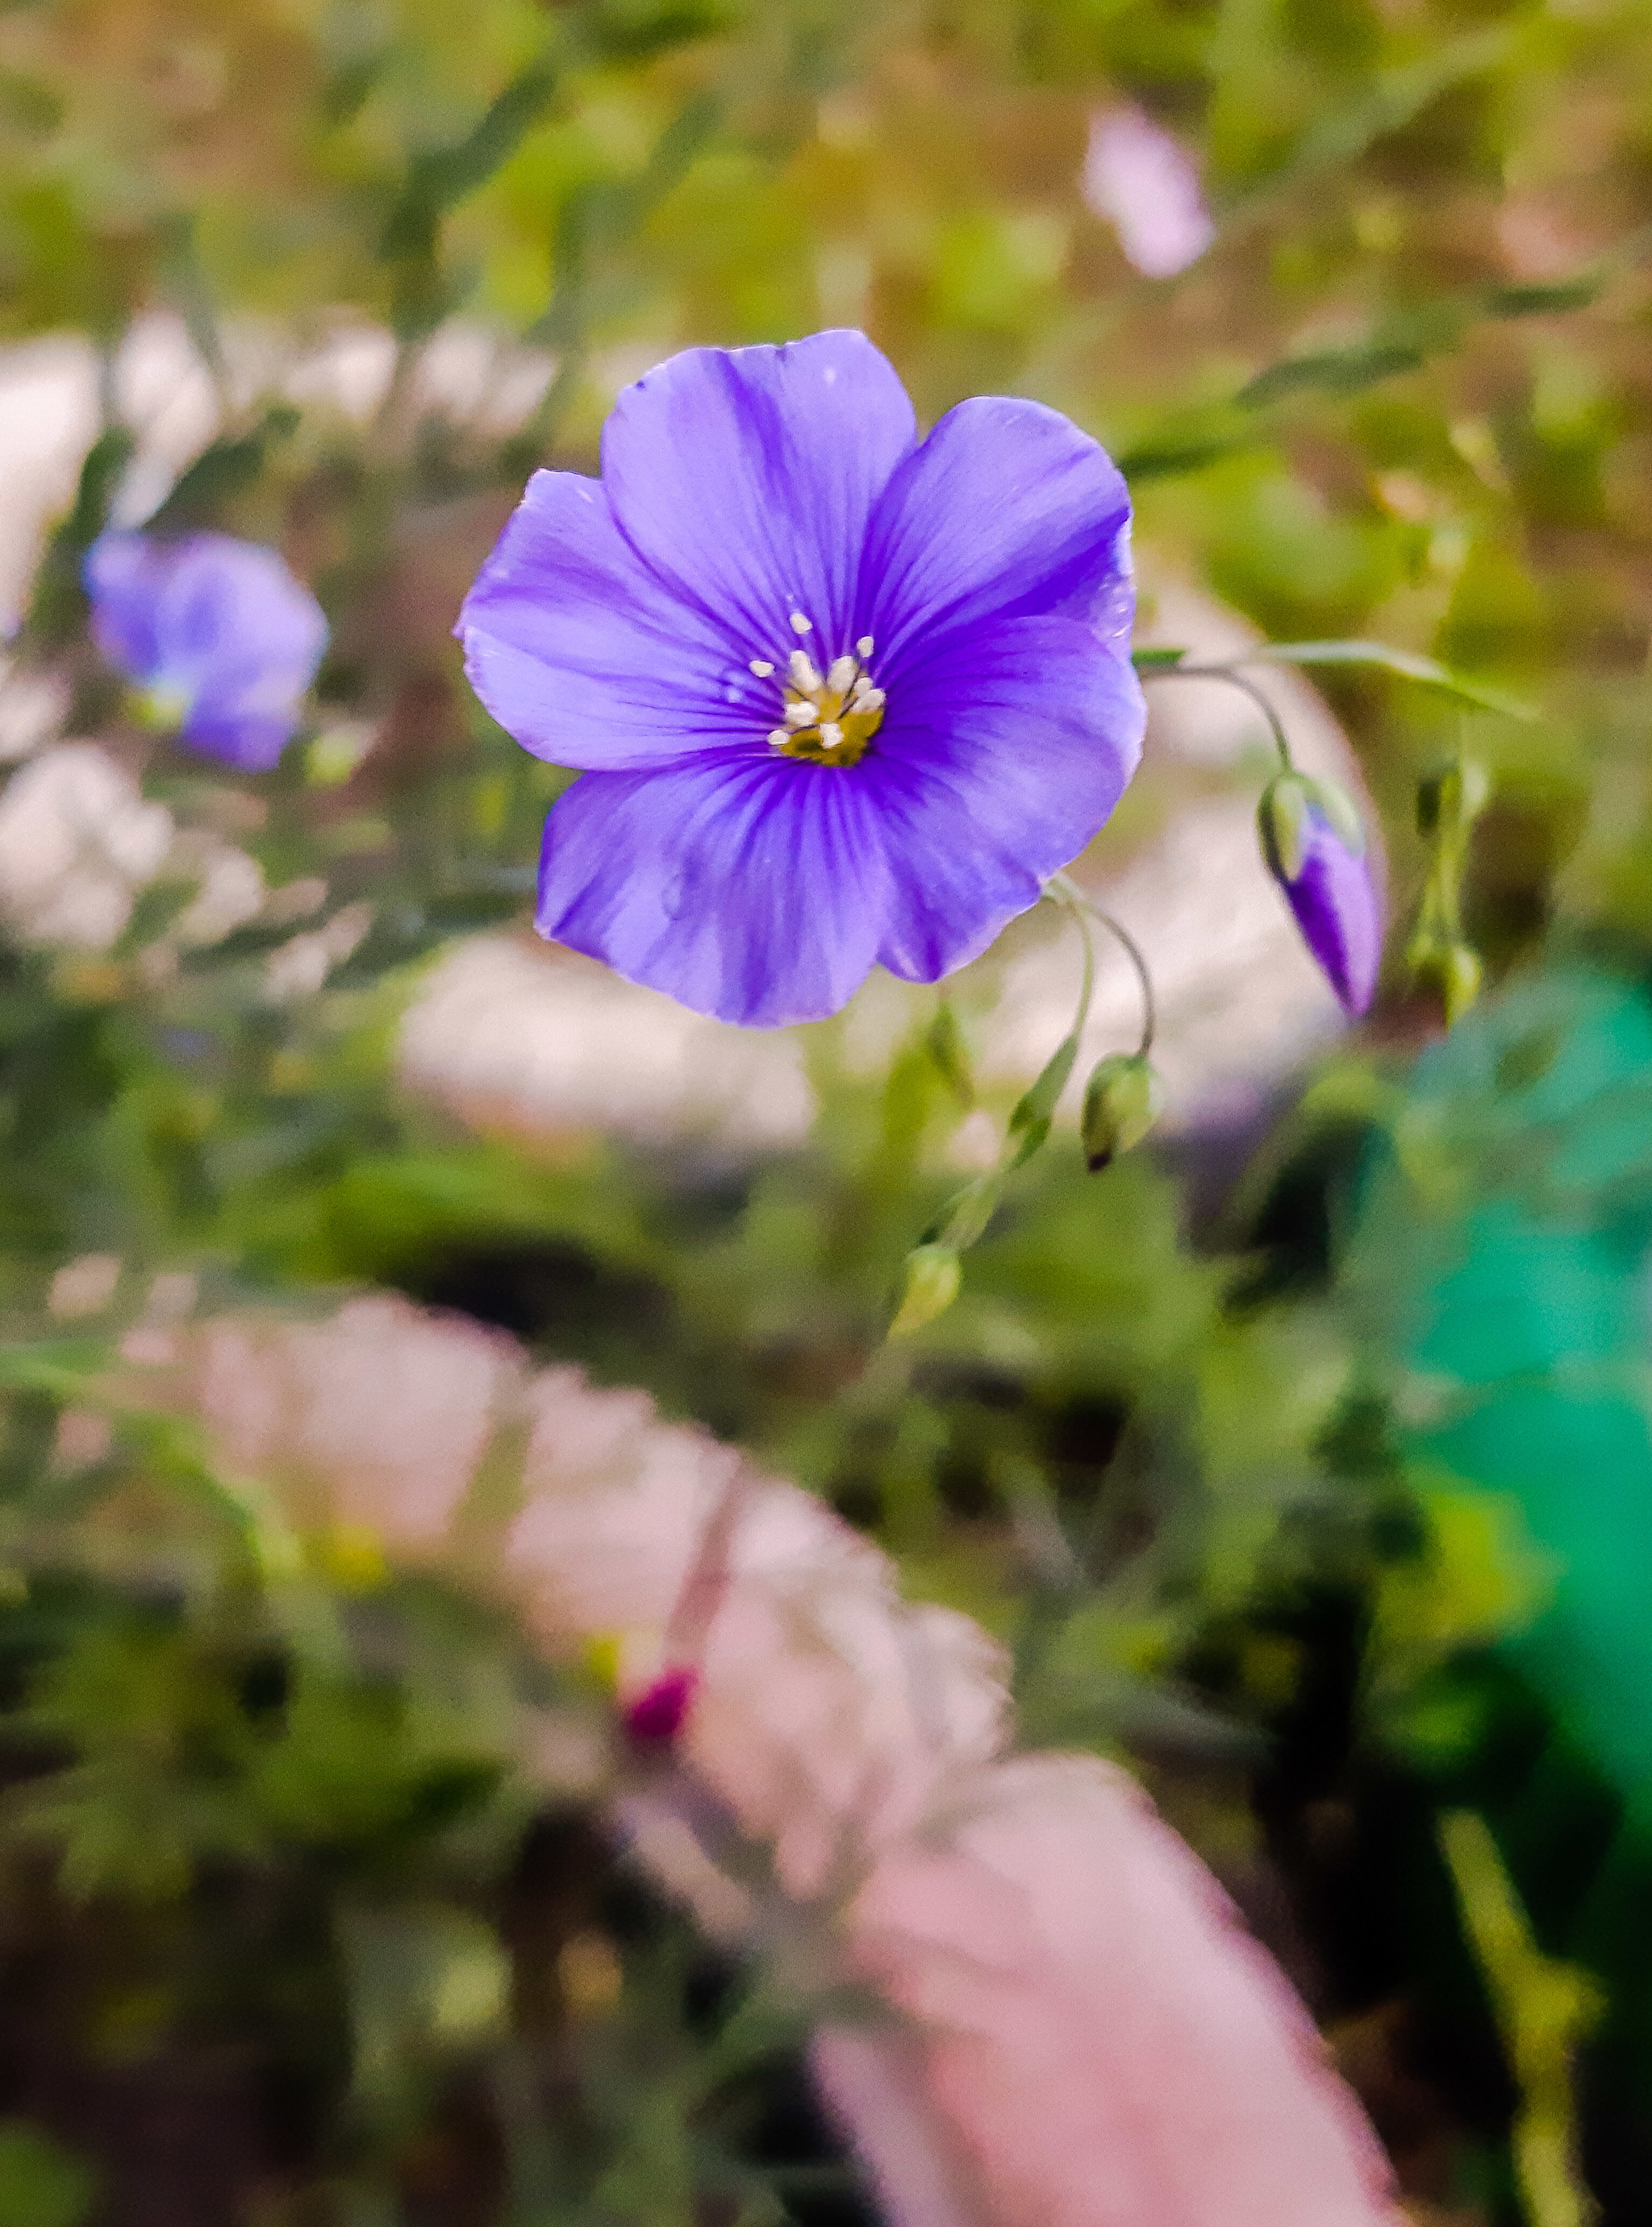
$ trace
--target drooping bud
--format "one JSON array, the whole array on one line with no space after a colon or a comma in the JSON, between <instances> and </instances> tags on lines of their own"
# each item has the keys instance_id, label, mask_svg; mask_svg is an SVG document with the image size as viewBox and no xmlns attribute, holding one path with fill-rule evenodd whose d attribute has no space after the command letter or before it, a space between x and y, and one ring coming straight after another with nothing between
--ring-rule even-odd
<instances>
[{"instance_id":1,"label":"drooping bud","mask_svg":"<svg viewBox=\"0 0 1652 2227\"><path fill-rule=\"evenodd\" d=\"M1088 1167L1093 1173L1104 1168L1120 1154L1132 1149L1148 1134L1163 1108L1163 1082L1144 1055L1113 1054L1102 1058L1092 1073L1086 1088L1081 1120L1081 1133Z\"/></svg>"},{"instance_id":2,"label":"drooping bud","mask_svg":"<svg viewBox=\"0 0 1652 2227\"><path fill-rule=\"evenodd\" d=\"M1435 987L1440 998L1448 1030L1477 1002L1484 974L1480 957L1473 947L1458 938L1414 946L1407 956L1415 978Z\"/></svg>"},{"instance_id":3,"label":"drooping bud","mask_svg":"<svg viewBox=\"0 0 1652 2227\"><path fill-rule=\"evenodd\" d=\"M888 1334L892 1337L914 1334L943 1313L957 1296L961 1279L961 1261L959 1253L951 1246L933 1241L917 1246L907 1256L902 1299Z\"/></svg>"},{"instance_id":4,"label":"drooping bud","mask_svg":"<svg viewBox=\"0 0 1652 2227\"><path fill-rule=\"evenodd\" d=\"M1276 879L1286 884L1302 872L1306 826L1310 807L1308 783L1296 773L1283 773L1269 783L1258 804L1258 831L1265 860Z\"/></svg>"},{"instance_id":5,"label":"drooping bud","mask_svg":"<svg viewBox=\"0 0 1652 2227\"><path fill-rule=\"evenodd\" d=\"M1474 760L1456 759L1424 777L1419 785L1417 794L1417 821L1419 833L1426 838L1458 832L1469 826L1485 807L1490 794L1490 779L1485 768Z\"/></svg>"},{"instance_id":6,"label":"drooping bud","mask_svg":"<svg viewBox=\"0 0 1652 2227\"><path fill-rule=\"evenodd\" d=\"M1362 1015L1371 1005L1381 960L1383 934L1381 905L1366 858L1357 815L1342 791L1288 773L1272 783L1259 808L1259 825L1266 860L1279 882L1309 949L1350 1016Z\"/></svg>"}]
</instances>

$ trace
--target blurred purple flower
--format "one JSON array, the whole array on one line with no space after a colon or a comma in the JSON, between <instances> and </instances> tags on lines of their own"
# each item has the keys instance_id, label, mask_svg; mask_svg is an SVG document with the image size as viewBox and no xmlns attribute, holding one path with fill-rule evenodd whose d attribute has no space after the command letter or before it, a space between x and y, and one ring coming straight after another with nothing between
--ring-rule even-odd
<instances>
[{"instance_id":1,"label":"blurred purple flower","mask_svg":"<svg viewBox=\"0 0 1652 2227\"><path fill-rule=\"evenodd\" d=\"M248 772L272 768L300 721L301 708L325 650L328 627L319 605L273 550L219 533L198 533L172 541L113 531L100 537L86 556L83 578L92 606L92 633L102 655L138 686L157 723L175 727L188 746Z\"/></svg>"},{"instance_id":2,"label":"blurred purple flower","mask_svg":"<svg viewBox=\"0 0 1652 2227\"><path fill-rule=\"evenodd\" d=\"M1293 877L1277 866L1275 873L1309 949L1350 1016L1364 1015L1374 998L1383 941L1382 910L1367 857L1350 849L1317 805L1307 806L1302 826L1300 869Z\"/></svg>"},{"instance_id":3,"label":"blurred purple flower","mask_svg":"<svg viewBox=\"0 0 1652 2227\"><path fill-rule=\"evenodd\" d=\"M906 979L933 980L975 958L1105 821L1137 763L1145 712L1128 652L1133 608L1127 491L1106 452L1056 412L1028 400L979 398L960 404L919 443L911 405L890 364L859 332L832 330L787 346L677 354L622 394L604 431L601 481L539 471L468 597L457 628L476 693L499 722L534 753L587 771L548 819L539 878L539 929L700 1011L755 1026L814 1019L841 1008L877 960Z\"/></svg>"},{"instance_id":4,"label":"blurred purple flower","mask_svg":"<svg viewBox=\"0 0 1652 2227\"><path fill-rule=\"evenodd\" d=\"M1203 200L1196 168L1181 144L1138 110L1128 108L1094 113L1081 180L1081 195L1093 213L1113 224L1126 257L1137 270L1151 278L1170 278L1199 259L1214 239L1215 228Z\"/></svg>"}]
</instances>

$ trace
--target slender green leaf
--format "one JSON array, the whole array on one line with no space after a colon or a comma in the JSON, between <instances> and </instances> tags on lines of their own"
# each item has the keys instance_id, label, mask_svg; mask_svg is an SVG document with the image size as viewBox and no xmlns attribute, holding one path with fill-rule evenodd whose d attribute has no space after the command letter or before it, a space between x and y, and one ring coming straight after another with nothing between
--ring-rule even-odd
<instances>
[{"instance_id":1,"label":"slender green leaf","mask_svg":"<svg viewBox=\"0 0 1652 2227\"><path fill-rule=\"evenodd\" d=\"M1535 707L1506 692L1470 680L1425 655L1380 642L1350 640L1266 644L1245 654L1243 662L1268 661L1309 667L1341 665L1375 667L1441 690L1476 707L1528 722L1540 716Z\"/></svg>"}]
</instances>

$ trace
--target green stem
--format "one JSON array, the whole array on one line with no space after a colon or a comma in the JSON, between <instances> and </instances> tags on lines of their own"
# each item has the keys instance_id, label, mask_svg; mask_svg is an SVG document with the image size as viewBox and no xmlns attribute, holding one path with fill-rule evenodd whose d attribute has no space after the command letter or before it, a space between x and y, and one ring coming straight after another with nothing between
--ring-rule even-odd
<instances>
[{"instance_id":1,"label":"green stem","mask_svg":"<svg viewBox=\"0 0 1652 2227\"><path fill-rule=\"evenodd\" d=\"M1150 666L1139 671L1143 681L1179 678L1211 679L1225 680L1246 694L1262 712L1267 723L1285 771L1294 771L1294 763L1284 727L1278 712L1264 691L1229 663L1221 661L1196 664L1184 661L1172 665Z\"/></svg>"},{"instance_id":2,"label":"green stem","mask_svg":"<svg viewBox=\"0 0 1652 2227\"><path fill-rule=\"evenodd\" d=\"M1145 1022L1137 1055L1145 1058L1151 1051L1157 1032L1157 1009L1151 976L1145 956L1132 935L1116 917L1098 905L1066 873L1056 873L1046 887L1075 913L1085 937L1087 958L1092 957L1086 914L1105 927L1125 952L1135 971L1142 995ZM1081 1030L1088 1011L1088 981L1076 1030Z\"/></svg>"},{"instance_id":3,"label":"green stem","mask_svg":"<svg viewBox=\"0 0 1652 2227\"><path fill-rule=\"evenodd\" d=\"M1080 1038L1087 1024L1092 1003L1096 968L1094 947L1088 916L1104 918L1068 876L1057 873L1046 885L1046 892L1070 913L1080 933L1083 951L1083 972L1079 1000L1071 1034L1075 1039Z\"/></svg>"}]
</instances>

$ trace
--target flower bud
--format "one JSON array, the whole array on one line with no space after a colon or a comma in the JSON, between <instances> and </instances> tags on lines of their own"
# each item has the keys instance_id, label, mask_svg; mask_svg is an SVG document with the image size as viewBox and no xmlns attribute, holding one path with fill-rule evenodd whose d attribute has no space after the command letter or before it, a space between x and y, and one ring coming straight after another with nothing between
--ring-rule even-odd
<instances>
[{"instance_id":1,"label":"flower bud","mask_svg":"<svg viewBox=\"0 0 1652 2227\"><path fill-rule=\"evenodd\" d=\"M642 1690L622 1706L621 1714L625 1734L634 1747L645 1752L658 1752L673 1745L688 1716L698 1684L698 1673L692 1667L681 1666L664 1669Z\"/></svg>"},{"instance_id":2,"label":"flower bud","mask_svg":"<svg viewBox=\"0 0 1652 2227\"><path fill-rule=\"evenodd\" d=\"M1259 824L1266 862L1280 885L1307 947L1350 1016L1364 1014L1374 996L1382 945L1381 903L1360 842L1350 843L1344 821L1350 816L1357 835L1357 817L1340 791L1286 774L1272 783L1259 809Z\"/></svg>"},{"instance_id":3,"label":"flower bud","mask_svg":"<svg viewBox=\"0 0 1652 2227\"><path fill-rule=\"evenodd\" d=\"M1310 808L1309 785L1296 773L1285 773L1273 779L1264 792L1258 807L1258 831L1266 864L1276 879L1285 884L1298 877L1302 870L1306 824Z\"/></svg>"},{"instance_id":4,"label":"flower bud","mask_svg":"<svg viewBox=\"0 0 1652 2227\"><path fill-rule=\"evenodd\" d=\"M955 1299L961 1281L961 1259L952 1246L933 1242L918 1246L907 1255L902 1300L888 1334L893 1337L915 1333L944 1312Z\"/></svg>"},{"instance_id":5,"label":"flower bud","mask_svg":"<svg viewBox=\"0 0 1652 2227\"><path fill-rule=\"evenodd\" d=\"M1475 761L1457 759L1430 774L1419 782L1417 794L1417 822L1419 833L1426 838L1464 829L1483 810L1490 794L1490 779L1484 767Z\"/></svg>"},{"instance_id":6,"label":"flower bud","mask_svg":"<svg viewBox=\"0 0 1652 2227\"><path fill-rule=\"evenodd\" d=\"M1144 1055L1113 1054L1103 1058L1091 1074L1086 1088L1081 1119L1081 1133L1088 1167L1093 1173L1107 1167L1119 1153L1131 1150L1146 1136L1163 1109L1163 1082Z\"/></svg>"},{"instance_id":7,"label":"flower bud","mask_svg":"<svg viewBox=\"0 0 1652 2227\"><path fill-rule=\"evenodd\" d=\"M1483 972L1481 959L1473 947L1458 939L1418 946L1409 955L1414 976L1434 987L1440 996L1446 1025L1451 1029L1475 1005L1482 986Z\"/></svg>"}]
</instances>

